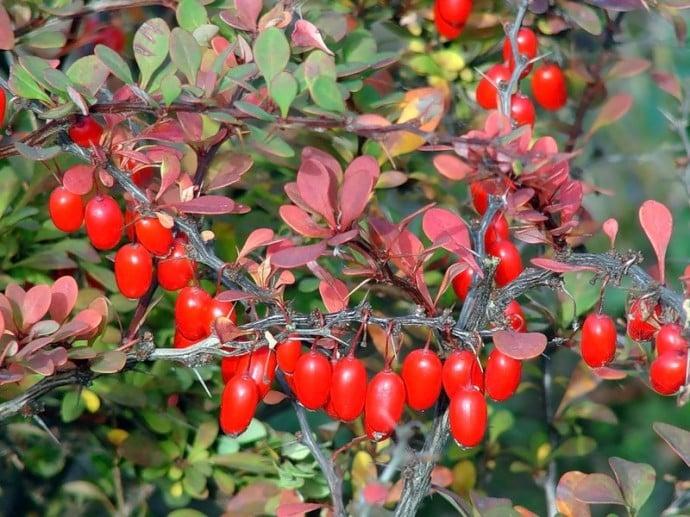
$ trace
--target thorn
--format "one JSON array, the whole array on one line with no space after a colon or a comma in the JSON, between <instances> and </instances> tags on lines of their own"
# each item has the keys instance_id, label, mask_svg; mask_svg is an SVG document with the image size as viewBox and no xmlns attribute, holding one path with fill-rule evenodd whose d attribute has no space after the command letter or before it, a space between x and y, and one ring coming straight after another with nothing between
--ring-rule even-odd
<instances>
[{"instance_id":1,"label":"thorn","mask_svg":"<svg viewBox=\"0 0 690 517\"><path fill-rule=\"evenodd\" d=\"M59 447L62 447L61 443L57 438L50 430L42 418L37 415L33 415L33 419L51 438Z\"/></svg>"},{"instance_id":2,"label":"thorn","mask_svg":"<svg viewBox=\"0 0 690 517\"><path fill-rule=\"evenodd\" d=\"M193 371L204 390L209 398L212 398L212 395L205 382L201 376L200 373L197 368L192 368Z\"/></svg>"}]
</instances>

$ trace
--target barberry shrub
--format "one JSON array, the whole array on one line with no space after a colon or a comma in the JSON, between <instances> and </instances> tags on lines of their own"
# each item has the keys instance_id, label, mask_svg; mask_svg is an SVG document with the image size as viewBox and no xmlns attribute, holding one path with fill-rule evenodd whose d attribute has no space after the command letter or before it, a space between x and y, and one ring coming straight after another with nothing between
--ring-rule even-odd
<instances>
[{"instance_id":1,"label":"barberry shrub","mask_svg":"<svg viewBox=\"0 0 690 517\"><path fill-rule=\"evenodd\" d=\"M70 0L44 3L18 0L0 6L0 257L0 505L8 514L227 515L589 515L603 511L670 516L690 512L689 353L687 212L689 171L687 65L677 52L687 39L683 0L587 0L362 2Z\"/></svg>"}]
</instances>

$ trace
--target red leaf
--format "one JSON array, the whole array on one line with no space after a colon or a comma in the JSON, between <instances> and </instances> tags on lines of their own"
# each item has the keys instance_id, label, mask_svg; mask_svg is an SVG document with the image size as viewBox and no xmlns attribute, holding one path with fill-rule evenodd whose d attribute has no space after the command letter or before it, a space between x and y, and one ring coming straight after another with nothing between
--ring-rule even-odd
<instances>
[{"instance_id":1,"label":"red leaf","mask_svg":"<svg viewBox=\"0 0 690 517\"><path fill-rule=\"evenodd\" d=\"M655 71L650 74L659 87L659 88L676 98L677 100L682 101L682 92L680 82L677 76L671 73L659 71Z\"/></svg>"},{"instance_id":2,"label":"red leaf","mask_svg":"<svg viewBox=\"0 0 690 517\"><path fill-rule=\"evenodd\" d=\"M439 154L433 158L433 163L438 172L445 177L452 180L459 181L465 178L467 174L471 172L472 168L455 155L449 154Z\"/></svg>"},{"instance_id":3,"label":"red leaf","mask_svg":"<svg viewBox=\"0 0 690 517\"><path fill-rule=\"evenodd\" d=\"M319 238L328 237L332 235L332 231L317 224L307 212L295 205L282 205L279 209L279 213L284 222L297 233L306 237Z\"/></svg>"},{"instance_id":4,"label":"red leaf","mask_svg":"<svg viewBox=\"0 0 690 517\"><path fill-rule=\"evenodd\" d=\"M493 333L492 339L497 348L506 355L515 359L522 360L534 358L542 354L547 345L547 339L545 335L533 332L521 333L510 331L504 331L500 330Z\"/></svg>"},{"instance_id":5,"label":"red leaf","mask_svg":"<svg viewBox=\"0 0 690 517\"><path fill-rule=\"evenodd\" d=\"M233 301L248 300L254 298L254 295L243 291L237 290L228 289L220 293L214 297L218 300L223 301L235 302Z\"/></svg>"},{"instance_id":6,"label":"red leaf","mask_svg":"<svg viewBox=\"0 0 690 517\"><path fill-rule=\"evenodd\" d=\"M623 58L614 64L612 68L609 71L607 75L609 79L616 79L632 77L646 71L651 65L650 61L640 58Z\"/></svg>"},{"instance_id":7,"label":"red leaf","mask_svg":"<svg viewBox=\"0 0 690 517\"><path fill-rule=\"evenodd\" d=\"M672 214L666 206L654 200L646 200L639 209L639 217L641 225L651 244L657 256L660 282L665 283L665 257L667 248L671 237L673 226L673 221Z\"/></svg>"},{"instance_id":8,"label":"red leaf","mask_svg":"<svg viewBox=\"0 0 690 517\"><path fill-rule=\"evenodd\" d=\"M340 224L342 228L346 228L362 214L366 207L380 173L380 169L377 161L372 156L360 156L353 161L347 168L344 175L344 179L340 195L339 203L341 215Z\"/></svg>"},{"instance_id":9,"label":"red leaf","mask_svg":"<svg viewBox=\"0 0 690 517\"><path fill-rule=\"evenodd\" d=\"M325 251L327 247L326 242L322 241L315 244L304 246L295 246L283 249L276 252L271 256L271 264L277 267L286 269L290 269L306 265L307 263L315 260L321 256Z\"/></svg>"},{"instance_id":10,"label":"red leaf","mask_svg":"<svg viewBox=\"0 0 690 517\"><path fill-rule=\"evenodd\" d=\"M297 174L297 189L302 200L315 212L323 216L331 228L336 228L335 213L336 185L334 176L328 171L324 165L314 160L307 160L302 162Z\"/></svg>"},{"instance_id":11,"label":"red leaf","mask_svg":"<svg viewBox=\"0 0 690 517\"><path fill-rule=\"evenodd\" d=\"M617 370L609 367L602 367L593 369L593 373L598 377L602 379L609 380L619 380L623 379L627 377L627 373L621 370Z\"/></svg>"},{"instance_id":12,"label":"red leaf","mask_svg":"<svg viewBox=\"0 0 690 517\"><path fill-rule=\"evenodd\" d=\"M276 405L278 404L287 398L287 395L281 392L273 390L269 390L262 400L263 403L267 405Z\"/></svg>"},{"instance_id":13,"label":"red leaf","mask_svg":"<svg viewBox=\"0 0 690 517\"><path fill-rule=\"evenodd\" d=\"M295 24L293 32L291 36L292 43L297 46L311 48L317 48L332 56L333 52L326 46L318 29L310 22L304 19L299 19Z\"/></svg>"},{"instance_id":14,"label":"red leaf","mask_svg":"<svg viewBox=\"0 0 690 517\"><path fill-rule=\"evenodd\" d=\"M312 503L289 503L287 504L283 504L277 508L276 513L277 517L296 517L301 516L307 513L324 507L324 504Z\"/></svg>"},{"instance_id":15,"label":"red leaf","mask_svg":"<svg viewBox=\"0 0 690 517\"><path fill-rule=\"evenodd\" d=\"M175 205L177 209L184 213L202 214L207 215L237 213L246 213L250 210L242 205L236 203L231 199L225 196L213 195L206 195L181 203Z\"/></svg>"},{"instance_id":16,"label":"red leaf","mask_svg":"<svg viewBox=\"0 0 690 517\"><path fill-rule=\"evenodd\" d=\"M377 480L366 485L362 490L362 496L365 502L369 505L381 506L386 502L386 498L388 494L388 487Z\"/></svg>"},{"instance_id":17,"label":"red leaf","mask_svg":"<svg viewBox=\"0 0 690 517\"><path fill-rule=\"evenodd\" d=\"M435 485L441 487L447 487L451 485L453 481L453 472L447 467L438 465L433 468L431 475L431 482Z\"/></svg>"},{"instance_id":18,"label":"red leaf","mask_svg":"<svg viewBox=\"0 0 690 517\"><path fill-rule=\"evenodd\" d=\"M581 271L596 271L596 268L592 267L575 265L559 262L551 259L540 257L531 259L531 263L537 267L558 273L563 273Z\"/></svg>"},{"instance_id":19,"label":"red leaf","mask_svg":"<svg viewBox=\"0 0 690 517\"><path fill-rule=\"evenodd\" d=\"M0 50L10 50L14 47L15 39L11 21L4 7L0 4Z\"/></svg>"},{"instance_id":20,"label":"red leaf","mask_svg":"<svg viewBox=\"0 0 690 517\"><path fill-rule=\"evenodd\" d=\"M78 287L74 278L70 276L62 276L55 281L51 287L51 301L49 311L52 319L60 323L66 318L74 307L77 300L78 292Z\"/></svg>"},{"instance_id":21,"label":"red leaf","mask_svg":"<svg viewBox=\"0 0 690 517\"><path fill-rule=\"evenodd\" d=\"M45 285L37 285L28 290L21 305L21 311L24 328L28 328L35 323L43 318L47 313L51 304L51 290L49 286Z\"/></svg>"},{"instance_id":22,"label":"red leaf","mask_svg":"<svg viewBox=\"0 0 690 517\"><path fill-rule=\"evenodd\" d=\"M522 207L524 205L534 196L535 192L532 188L522 188L518 190L507 195L506 200L506 211L511 214L516 212L518 208Z\"/></svg>"},{"instance_id":23,"label":"red leaf","mask_svg":"<svg viewBox=\"0 0 690 517\"><path fill-rule=\"evenodd\" d=\"M87 308L79 312L72 321L82 323L86 325L86 329L84 332L80 332L76 335L80 336L96 329L102 323L103 317L101 313L96 310L91 308Z\"/></svg>"},{"instance_id":24,"label":"red leaf","mask_svg":"<svg viewBox=\"0 0 690 517\"><path fill-rule=\"evenodd\" d=\"M48 336L44 337L38 338L25 345L15 356L16 359L22 359L26 357L29 357L42 348L48 345L53 341L52 336Z\"/></svg>"},{"instance_id":25,"label":"red leaf","mask_svg":"<svg viewBox=\"0 0 690 517\"><path fill-rule=\"evenodd\" d=\"M253 160L250 156L242 154L236 154L224 161L221 168L213 178L206 189L206 191L211 191L226 187L235 183L241 179L241 176L247 172L253 164Z\"/></svg>"},{"instance_id":26,"label":"red leaf","mask_svg":"<svg viewBox=\"0 0 690 517\"><path fill-rule=\"evenodd\" d=\"M256 249L269 243L273 240L275 234L270 228L260 228L253 231L247 238L243 246L238 255L238 260L244 257Z\"/></svg>"},{"instance_id":27,"label":"red leaf","mask_svg":"<svg viewBox=\"0 0 690 517\"><path fill-rule=\"evenodd\" d=\"M587 135L590 136L600 128L613 123L623 117L629 110L632 107L633 99L632 95L625 93L621 93L613 96L608 99L598 113Z\"/></svg>"},{"instance_id":28,"label":"red leaf","mask_svg":"<svg viewBox=\"0 0 690 517\"><path fill-rule=\"evenodd\" d=\"M93 178L94 166L83 164L77 164L66 170L63 176L63 186L68 190L74 194L82 196L90 192L93 187Z\"/></svg>"},{"instance_id":29,"label":"red leaf","mask_svg":"<svg viewBox=\"0 0 690 517\"><path fill-rule=\"evenodd\" d=\"M615 242L618 231L619 226L617 220L613 218L609 218L603 223L602 228L604 232L608 237L610 241L611 248L615 247Z\"/></svg>"},{"instance_id":30,"label":"red leaf","mask_svg":"<svg viewBox=\"0 0 690 517\"><path fill-rule=\"evenodd\" d=\"M461 217L447 210L439 208L432 208L425 213L423 217L422 224L424 232L433 243L439 245L445 249L459 255L471 248L469 232L466 224Z\"/></svg>"},{"instance_id":31,"label":"red leaf","mask_svg":"<svg viewBox=\"0 0 690 517\"><path fill-rule=\"evenodd\" d=\"M329 312L337 312L347 308L349 297L349 292L345 283L337 279L331 278L326 280L322 280L319 284L319 291L325 306Z\"/></svg>"},{"instance_id":32,"label":"red leaf","mask_svg":"<svg viewBox=\"0 0 690 517\"><path fill-rule=\"evenodd\" d=\"M353 239L358 235L360 230L357 227L353 229L343 233L338 234L328 239L327 241L330 246L338 246Z\"/></svg>"},{"instance_id":33,"label":"red leaf","mask_svg":"<svg viewBox=\"0 0 690 517\"><path fill-rule=\"evenodd\" d=\"M342 169L338 161L332 156L326 152L314 147L308 146L302 150L301 157L301 161L314 160L320 163L334 175L338 183L342 182L343 173Z\"/></svg>"},{"instance_id":34,"label":"red leaf","mask_svg":"<svg viewBox=\"0 0 690 517\"><path fill-rule=\"evenodd\" d=\"M179 159L175 156L171 154L165 154L162 158L160 170L161 182L158 192L156 196L156 200L160 198L179 178L181 171L181 164Z\"/></svg>"}]
</instances>

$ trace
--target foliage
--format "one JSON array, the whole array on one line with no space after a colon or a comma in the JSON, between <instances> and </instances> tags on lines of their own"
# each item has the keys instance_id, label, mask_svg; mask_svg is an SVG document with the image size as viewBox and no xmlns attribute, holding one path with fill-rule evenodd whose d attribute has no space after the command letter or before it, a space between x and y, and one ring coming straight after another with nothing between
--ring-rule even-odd
<instances>
[{"instance_id":1,"label":"foliage","mask_svg":"<svg viewBox=\"0 0 690 517\"><path fill-rule=\"evenodd\" d=\"M487 515L588 515L604 508L634 515L675 515L687 510L689 460L687 342L687 253L679 226L688 222L686 195L677 200L666 185L611 184L598 161L620 149L634 157L645 134L623 138L643 107L671 125L665 139L680 138L683 152L674 154L673 181L689 192L688 96L671 60L626 43L645 33L674 33L679 43L686 43L685 2L628 0L475 2L470 17L455 26L455 39L439 36L439 9L430 2L268 2L249 0L13 2L0 6L0 46L6 58L0 73L0 172L0 440L0 504L10 512L201 515L408 514L427 512ZM342 423L331 399L320 411L306 413L300 374L281 363L280 346L293 338L336 361L361 359L370 375L392 374L404 391L412 389L404 360L423 347L445 360L457 348L479 357L488 396L477 397L488 420L460 417L438 375L416 381L417 390L431 390L435 408L394 408L391 394L367 401L365 417ZM148 249L143 254L158 269L182 259L214 308L187 318L203 335L185 337L178 293L163 289L161 276L149 277L138 300L120 294L139 269L119 269L112 246L95 246L104 232L114 232ZM684 373L667 394L676 396L677 408L644 390L652 364L661 365L654 338L659 328L680 323ZM581 360L582 324L586 315L603 310L616 319L615 360L592 369ZM237 436L221 432L238 411L224 381L250 371L261 400ZM569 102L557 110L545 105L533 77L546 55L567 77ZM85 232L60 232L48 193L60 184L86 214ZM483 85L497 95L495 110L484 111L474 99L507 41L514 48L507 80ZM536 124L519 125L510 100L521 90L540 105ZM89 203L112 195L124 212L96 229ZM450 432L471 419L480 429L478 447L447 443ZM539 55L532 61L519 56L517 32L523 25L538 33ZM165 253L152 252L139 225L143 219L156 228L155 239L166 238ZM265 347L278 352L278 368L251 363ZM73 130L85 121L98 123L82 141ZM635 88L643 78L654 82L654 99ZM309 389L326 397L331 386L324 381ZM372 429L375 411L386 426ZM173 235L181 255L171 256Z\"/></svg>"}]
</instances>

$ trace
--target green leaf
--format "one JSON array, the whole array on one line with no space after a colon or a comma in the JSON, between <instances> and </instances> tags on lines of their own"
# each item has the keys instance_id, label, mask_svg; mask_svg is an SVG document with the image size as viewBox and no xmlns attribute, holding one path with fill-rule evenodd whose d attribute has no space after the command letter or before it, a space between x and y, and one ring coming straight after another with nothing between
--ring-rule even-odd
<instances>
[{"instance_id":1,"label":"green leaf","mask_svg":"<svg viewBox=\"0 0 690 517\"><path fill-rule=\"evenodd\" d=\"M170 74L163 78L160 84L160 90L162 94L165 104L169 106L172 103L178 98L182 91L180 79L174 74Z\"/></svg>"},{"instance_id":2,"label":"green leaf","mask_svg":"<svg viewBox=\"0 0 690 517\"><path fill-rule=\"evenodd\" d=\"M34 78L29 73L26 69L16 64L11 66L9 82L10 87L13 93L18 96L27 99L39 100L45 103L50 103L50 98L42 89Z\"/></svg>"},{"instance_id":3,"label":"green leaf","mask_svg":"<svg viewBox=\"0 0 690 517\"><path fill-rule=\"evenodd\" d=\"M134 82L130 68L120 55L109 47L100 44L95 47L95 55L101 62L105 66L120 80L127 84L133 84Z\"/></svg>"},{"instance_id":4,"label":"green leaf","mask_svg":"<svg viewBox=\"0 0 690 517\"><path fill-rule=\"evenodd\" d=\"M166 457L159 445L157 441L140 432L135 431L129 435L119 448L120 455L136 465L146 467L157 467L166 464Z\"/></svg>"},{"instance_id":5,"label":"green leaf","mask_svg":"<svg viewBox=\"0 0 690 517\"><path fill-rule=\"evenodd\" d=\"M104 352L102 356L92 363L90 367L92 371L99 373L114 373L120 371L125 366L126 360L126 355L123 351L116 350Z\"/></svg>"},{"instance_id":6,"label":"green leaf","mask_svg":"<svg viewBox=\"0 0 690 517\"><path fill-rule=\"evenodd\" d=\"M249 126L251 138L253 144L260 150L281 158L290 158L294 156L294 151L290 145L281 138L262 129L253 126Z\"/></svg>"},{"instance_id":7,"label":"green leaf","mask_svg":"<svg viewBox=\"0 0 690 517\"><path fill-rule=\"evenodd\" d=\"M561 297L560 319L560 325L565 328L571 323L573 319L589 312L599 299L600 291L596 284L590 283L593 277L593 273L581 271L563 274L565 288L572 297L564 296ZM573 303L574 298L575 306Z\"/></svg>"},{"instance_id":8,"label":"green leaf","mask_svg":"<svg viewBox=\"0 0 690 517\"><path fill-rule=\"evenodd\" d=\"M64 33L59 31L45 29L31 32L22 38L22 43L27 45L35 49L58 49L64 46L66 41L66 37Z\"/></svg>"},{"instance_id":9,"label":"green leaf","mask_svg":"<svg viewBox=\"0 0 690 517\"><path fill-rule=\"evenodd\" d=\"M212 476L219 489L226 495L231 495L235 490L235 486L236 486L234 478L220 469L214 469Z\"/></svg>"},{"instance_id":10,"label":"green leaf","mask_svg":"<svg viewBox=\"0 0 690 517\"><path fill-rule=\"evenodd\" d=\"M275 76L269 85L269 93L280 109L282 117L286 117L288 114L290 106L296 97L298 92L298 84L293 75L287 72L281 72Z\"/></svg>"},{"instance_id":11,"label":"green leaf","mask_svg":"<svg viewBox=\"0 0 690 517\"><path fill-rule=\"evenodd\" d=\"M178 5L176 12L176 17L180 27L185 30L191 32L198 27L206 23L208 19L205 7L197 0L181 0Z\"/></svg>"},{"instance_id":12,"label":"green leaf","mask_svg":"<svg viewBox=\"0 0 690 517\"><path fill-rule=\"evenodd\" d=\"M60 415L63 422L67 423L72 422L78 419L84 411L85 407L78 391L76 390L66 392L62 400L60 410Z\"/></svg>"},{"instance_id":13,"label":"green leaf","mask_svg":"<svg viewBox=\"0 0 690 517\"><path fill-rule=\"evenodd\" d=\"M318 76L310 86L310 94L315 103L322 108L329 111L342 112L345 110L345 105L335 80L327 76Z\"/></svg>"},{"instance_id":14,"label":"green leaf","mask_svg":"<svg viewBox=\"0 0 690 517\"><path fill-rule=\"evenodd\" d=\"M502 434L512 428L515 422L513 415L510 411L501 409L493 412L490 417L489 434L489 442L496 442Z\"/></svg>"},{"instance_id":15,"label":"green leaf","mask_svg":"<svg viewBox=\"0 0 690 517\"><path fill-rule=\"evenodd\" d=\"M240 448L239 442L235 438L228 436L221 436L218 440L217 453L221 455L232 454L238 452Z\"/></svg>"},{"instance_id":16,"label":"green leaf","mask_svg":"<svg viewBox=\"0 0 690 517\"><path fill-rule=\"evenodd\" d=\"M217 420L208 420L199 425L192 447L194 449L208 450L215 441L219 430Z\"/></svg>"},{"instance_id":17,"label":"green leaf","mask_svg":"<svg viewBox=\"0 0 690 517\"><path fill-rule=\"evenodd\" d=\"M201 65L202 55L201 49L198 43L190 33L180 28L174 28L170 36L170 56L172 61L178 69L184 74L191 85L195 85L198 72Z\"/></svg>"},{"instance_id":18,"label":"green leaf","mask_svg":"<svg viewBox=\"0 0 690 517\"><path fill-rule=\"evenodd\" d=\"M207 478L193 465L184 469L184 477L182 481L185 491L193 497L200 497L206 488Z\"/></svg>"},{"instance_id":19,"label":"green leaf","mask_svg":"<svg viewBox=\"0 0 690 517\"><path fill-rule=\"evenodd\" d=\"M86 56L74 62L66 72L66 75L76 84L84 86L92 96L96 94L107 78L110 72L107 66L102 63L94 54L90 56Z\"/></svg>"},{"instance_id":20,"label":"green leaf","mask_svg":"<svg viewBox=\"0 0 690 517\"><path fill-rule=\"evenodd\" d=\"M254 104L242 101L237 101L233 104L237 109L254 118L260 120L270 122L275 122L275 117L258 106Z\"/></svg>"},{"instance_id":21,"label":"green leaf","mask_svg":"<svg viewBox=\"0 0 690 517\"><path fill-rule=\"evenodd\" d=\"M165 60L168 54L170 30L166 22L160 18L155 18L147 21L139 27L134 37L133 44L134 56L141 73L141 87L145 88L156 70Z\"/></svg>"},{"instance_id":22,"label":"green leaf","mask_svg":"<svg viewBox=\"0 0 690 517\"><path fill-rule=\"evenodd\" d=\"M18 192L20 184L19 178L12 167L6 164L0 166L0 219L10 203Z\"/></svg>"},{"instance_id":23,"label":"green leaf","mask_svg":"<svg viewBox=\"0 0 690 517\"><path fill-rule=\"evenodd\" d=\"M619 486L628 505L637 511L639 511L651 494L655 485L656 473L653 467L644 463L634 463L618 457L609 458L609 463L616 477Z\"/></svg>"},{"instance_id":24,"label":"green leaf","mask_svg":"<svg viewBox=\"0 0 690 517\"><path fill-rule=\"evenodd\" d=\"M242 445L252 443L266 437L267 433L265 426L260 422L256 419L252 419L247 429L236 438L239 444Z\"/></svg>"},{"instance_id":25,"label":"green leaf","mask_svg":"<svg viewBox=\"0 0 690 517\"><path fill-rule=\"evenodd\" d=\"M253 49L255 61L267 84L269 84L276 75L285 69L288 63L290 56L290 47L287 39L282 31L274 27L270 27L260 33L255 42Z\"/></svg>"},{"instance_id":26,"label":"green leaf","mask_svg":"<svg viewBox=\"0 0 690 517\"><path fill-rule=\"evenodd\" d=\"M27 159L37 161L43 161L51 159L58 155L61 151L60 146L53 146L44 148L31 146L17 140L14 145L18 152Z\"/></svg>"},{"instance_id":27,"label":"green leaf","mask_svg":"<svg viewBox=\"0 0 690 517\"><path fill-rule=\"evenodd\" d=\"M215 465L222 466L232 469L240 470L256 474L273 474L277 473L277 467L270 458L259 454L247 452L238 452L238 453L213 456L212 461Z\"/></svg>"},{"instance_id":28,"label":"green leaf","mask_svg":"<svg viewBox=\"0 0 690 517\"><path fill-rule=\"evenodd\" d=\"M73 87L73 83L62 71L52 68L48 68L43 71L43 78L49 86L61 92L67 92L68 88Z\"/></svg>"},{"instance_id":29,"label":"green leaf","mask_svg":"<svg viewBox=\"0 0 690 517\"><path fill-rule=\"evenodd\" d=\"M160 434L168 434L172 429L172 424L170 418L159 410L147 409L141 410L141 415L144 419L148 427L153 431Z\"/></svg>"},{"instance_id":30,"label":"green leaf","mask_svg":"<svg viewBox=\"0 0 690 517\"><path fill-rule=\"evenodd\" d=\"M114 512L115 510L107 496L96 484L86 481L77 480L65 483L62 487L62 491L82 499L90 499L98 501L110 511Z\"/></svg>"},{"instance_id":31,"label":"green leaf","mask_svg":"<svg viewBox=\"0 0 690 517\"><path fill-rule=\"evenodd\" d=\"M553 454L554 456L569 457L573 457L584 456L592 452L596 447L596 442L593 438L581 435L569 438L556 449Z\"/></svg>"}]
</instances>

